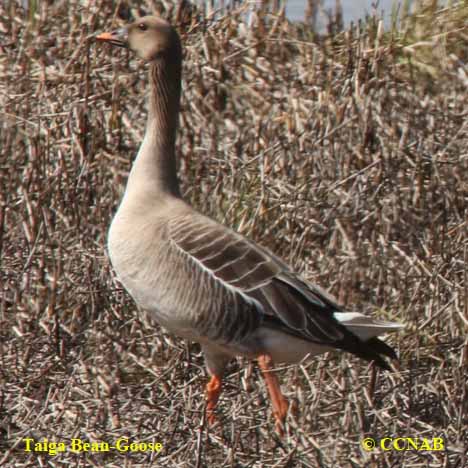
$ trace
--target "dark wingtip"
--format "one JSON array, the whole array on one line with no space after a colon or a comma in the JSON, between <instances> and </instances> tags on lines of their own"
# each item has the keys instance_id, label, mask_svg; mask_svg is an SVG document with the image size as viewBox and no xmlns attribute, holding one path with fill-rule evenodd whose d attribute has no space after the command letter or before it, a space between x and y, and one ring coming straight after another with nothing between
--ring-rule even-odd
<instances>
[{"instance_id":1,"label":"dark wingtip","mask_svg":"<svg viewBox=\"0 0 468 468\"><path fill-rule=\"evenodd\" d=\"M372 361L379 366L379 367L387 371L391 371L392 370L390 366L382 357L379 356Z\"/></svg>"},{"instance_id":2,"label":"dark wingtip","mask_svg":"<svg viewBox=\"0 0 468 468\"><path fill-rule=\"evenodd\" d=\"M366 344L373 350L379 354L385 355L391 359L396 360L398 360L398 357L394 349L384 342L378 338L374 337L367 341Z\"/></svg>"},{"instance_id":3,"label":"dark wingtip","mask_svg":"<svg viewBox=\"0 0 468 468\"><path fill-rule=\"evenodd\" d=\"M381 355L385 356L393 360L398 360L398 357L394 349L387 344L376 337L366 341L365 343L368 350L372 352L372 360L380 367L386 370L390 371L392 370L390 366L387 361L383 359Z\"/></svg>"}]
</instances>

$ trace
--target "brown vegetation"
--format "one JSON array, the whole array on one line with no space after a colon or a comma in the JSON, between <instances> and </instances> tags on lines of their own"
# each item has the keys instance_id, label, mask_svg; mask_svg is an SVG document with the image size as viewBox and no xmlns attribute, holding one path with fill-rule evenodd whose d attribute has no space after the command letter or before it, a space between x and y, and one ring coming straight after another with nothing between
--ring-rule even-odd
<instances>
[{"instance_id":1,"label":"brown vegetation","mask_svg":"<svg viewBox=\"0 0 468 468\"><path fill-rule=\"evenodd\" d=\"M209 17L184 7L165 12L179 25L185 47L183 106L178 147L185 196L200 210L237 229L282 256L305 277L329 289L348 307L407 324L405 331L386 340L397 348L402 361L394 373L383 373L348 355L329 355L280 371L284 391L292 403L287 435L281 441L275 436L266 392L256 368L245 362L233 363L219 410L222 425L208 430L203 424L205 370L198 346L176 339L141 315L114 277L105 253L106 234L132 160L144 133L146 67L124 51L107 49L91 40L94 33L119 24L118 17L134 13L121 1L118 12L102 0L38 3L28 15L13 0L0 3L0 467L68 466L345 467L435 466L460 467L468 465L468 332L467 230L468 174L466 89L467 85L467 2L433 13L424 26L404 23L401 30L385 31L377 20L331 36L317 37L305 26L289 24L281 15L254 14L246 26L244 9ZM122 436L138 441L156 440L164 444L162 452L45 453L25 451L24 438L69 442L72 438L113 443ZM366 437L444 438L445 451L363 451L360 441ZM147 12L152 2L130 2Z\"/></svg>"}]
</instances>

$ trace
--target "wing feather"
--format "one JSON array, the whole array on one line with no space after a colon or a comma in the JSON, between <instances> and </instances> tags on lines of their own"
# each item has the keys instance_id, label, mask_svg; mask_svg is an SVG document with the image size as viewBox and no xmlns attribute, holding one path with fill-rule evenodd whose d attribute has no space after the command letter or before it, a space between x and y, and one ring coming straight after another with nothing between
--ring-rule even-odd
<instances>
[{"instance_id":1,"label":"wing feather","mask_svg":"<svg viewBox=\"0 0 468 468\"><path fill-rule=\"evenodd\" d=\"M343 326L333 317L333 313L341 309L307 283L296 277L282 261L265 250L258 247L240 235L201 215L191 221L186 218L172 220L170 228L170 238L173 243L207 271L224 287L237 291L242 296L257 304L257 312L262 315L263 320L292 334L317 343L329 344L344 339Z\"/></svg>"},{"instance_id":2,"label":"wing feather","mask_svg":"<svg viewBox=\"0 0 468 468\"><path fill-rule=\"evenodd\" d=\"M373 346L368 346L336 319L334 314L343 310L329 295L316 286L306 282L292 272L287 265L274 255L231 230L202 215L194 217L192 212L191 217L177 218L170 222L169 233L172 243L181 251L190 257L195 264L210 274L220 288L236 293L236 301L243 300L250 313L259 315L255 319L256 323L282 330L286 333L317 344L337 347L351 352L365 359L374 360L382 367L389 367L378 353L389 355L388 346L377 344L381 342L376 338L370 341ZM234 327L236 319L225 316L227 326ZM242 305L237 302L235 314L241 310Z\"/></svg>"}]
</instances>

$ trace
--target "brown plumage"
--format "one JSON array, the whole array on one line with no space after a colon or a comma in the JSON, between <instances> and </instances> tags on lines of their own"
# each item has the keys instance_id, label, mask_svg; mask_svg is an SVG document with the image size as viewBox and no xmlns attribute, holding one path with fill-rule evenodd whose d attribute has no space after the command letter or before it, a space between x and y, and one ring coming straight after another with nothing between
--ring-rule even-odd
<instances>
[{"instance_id":1,"label":"brown plumage","mask_svg":"<svg viewBox=\"0 0 468 468\"><path fill-rule=\"evenodd\" d=\"M152 16L142 18L117 32L100 34L97 39L132 49L143 59L149 62L150 99L146 134L131 170L124 196L110 228L108 246L110 258L120 280L139 306L149 311L159 323L178 335L200 343L204 352L208 370L212 377L207 386L209 421L214 419L213 411L221 390L221 381L227 361L238 355L259 360L272 401L278 429L282 428L288 407L271 367L273 362L298 362L307 356L335 349L347 351L387 369L388 365L382 356L396 358L394 351L375 336L401 328L399 324L376 321L359 313L346 312L324 291L302 279L277 257L235 232L197 212L181 198L176 172L175 141L179 109L182 53L178 34L166 21Z\"/></svg>"}]
</instances>

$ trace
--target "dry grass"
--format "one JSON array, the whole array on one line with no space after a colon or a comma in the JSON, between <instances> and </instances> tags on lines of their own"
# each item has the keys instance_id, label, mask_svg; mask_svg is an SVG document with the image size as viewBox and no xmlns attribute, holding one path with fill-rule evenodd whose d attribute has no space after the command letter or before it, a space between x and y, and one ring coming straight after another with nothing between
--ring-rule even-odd
<instances>
[{"instance_id":1,"label":"dry grass","mask_svg":"<svg viewBox=\"0 0 468 468\"><path fill-rule=\"evenodd\" d=\"M140 315L114 278L105 253L106 230L119 199L129 166L144 133L146 78L143 65L125 52L94 44L90 35L116 24L110 20L130 13L124 1L117 12L103 0L37 3L35 14L25 14L13 0L0 3L0 322L0 467L150 467L463 467L468 465L468 339L467 222L468 180L466 76L467 51L466 2L461 2L434 18L442 29L427 30L423 39L401 31L386 34L374 19L357 29L316 39L306 26L291 26L280 16L255 16L250 27L245 26L241 10L209 19L184 9L165 13L177 19L185 44L185 77L179 148L184 193L195 206L279 253L308 279L330 289L345 305L407 324L405 331L388 339L399 351L402 363L394 373L381 373L352 357L328 355L280 372L284 390L298 411L290 415L287 436L280 441L274 434L270 408L257 369L244 362L233 363L218 412L223 426L208 430L203 424L205 373L199 347L172 337ZM69 442L72 438L113 443L123 435L138 441L159 440L165 448L159 453L45 453L24 451L24 437ZM404 437L445 439L445 451L363 451L360 442L365 437ZM144 12L152 2L136 2Z\"/></svg>"}]
</instances>

